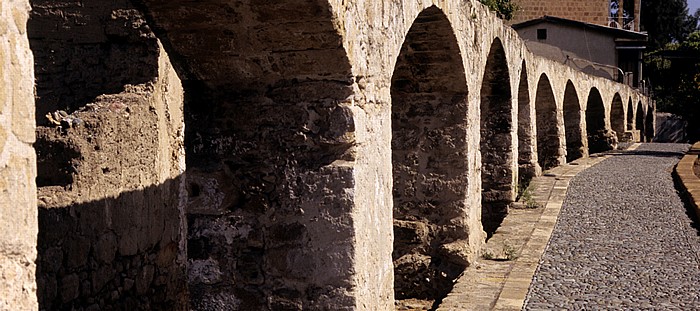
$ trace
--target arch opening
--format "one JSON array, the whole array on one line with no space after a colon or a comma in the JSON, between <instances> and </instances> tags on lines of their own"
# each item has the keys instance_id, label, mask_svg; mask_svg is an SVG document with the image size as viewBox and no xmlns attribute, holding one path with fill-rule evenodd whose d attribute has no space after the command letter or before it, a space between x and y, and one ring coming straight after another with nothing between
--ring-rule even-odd
<instances>
[{"instance_id":1,"label":"arch opening","mask_svg":"<svg viewBox=\"0 0 700 311\"><path fill-rule=\"evenodd\" d=\"M645 117L642 103L640 100L637 105L636 115L635 120L636 130L640 131L639 132L640 138L640 142L645 142L645 129L644 125Z\"/></svg>"},{"instance_id":2,"label":"arch opening","mask_svg":"<svg viewBox=\"0 0 700 311\"><path fill-rule=\"evenodd\" d=\"M36 92L35 104L36 132L37 198L51 198L37 201L36 272L36 299L40 310L82 310L94 307L97 301L100 308L131 309L184 309L182 297L187 297L185 263L174 258L183 252L184 211L180 207L184 194L176 187L182 179L181 163L184 159L181 148L183 124L181 81L172 69L172 64L141 12L129 1L98 1L93 6L67 0L46 1L32 0L26 34L33 54ZM125 281L143 271L150 276L140 286L122 288ZM174 256L161 256L166 252ZM96 270L101 276L95 279Z\"/></svg>"},{"instance_id":3,"label":"arch opening","mask_svg":"<svg viewBox=\"0 0 700 311\"><path fill-rule=\"evenodd\" d=\"M588 145L589 154L597 153L613 149L617 142L617 139L613 133L606 128L605 121L605 107L601 96L597 88L592 88L589 93L586 109L586 122Z\"/></svg>"},{"instance_id":4,"label":"arch opening","mask_svg":"<svg viewBox=\"0 0 700 311\"><path fill-rule=\"evenodd\" d=\"M627 120L626 122L627 130L630 131L634 130L634 108L632 100L632 98L628 98L627 111L627 115L626 113Z\"/></svg>"},{"instance_id":5,"label":"arch opening","mask_svg":"<svg viewBox=\"0 0 700 311\"><path fill-rule=\"evenodd\" d=\"M623 102L621 96L617 92L613 98L611 105L610 118L611 128L615 133L619 141L625 141L625 122L624 118L625 116Z\"/></svg>"},{"instance_id":6,"label":"arch opening","mask_svg":"<svg viewBox=\"0 0 700 311\"><path fill-rule=\"evenodd\" d=\"M647 112L646 114L644 128L645 132L645 136L646 142L652 142L655 135L654 122L654 117L655 119L653 106L650 104L647 108Z\"/></svg>"},{"instance_id":7,"label":"arch opening","mask_svg":"<svg viewBox=\"0 0 700 311\"><path fill-rule=\"evenodd\" d=\"M563 104L564 116L565 134L567 155L566 156L566 161L570 162L583 157L586 155L586 151L583 141L583 133L581 123L581 114L582 112L580 102L575 88L570 79L566 85Z\"/></svg>"},{"instance_id":8,"label":"arch opening","mask_svg":"<svg viewBox=\"0 0 700 311\"><path fill-rule=\"evenodd\" d=\"M512 136L511 132L513 127L512 112L512 98L508 66L504 50L500 39L496 38L493 42L487 60L481 90L481 140L480 144L482 167L481 171L482 187L482 225L488 236L493 234L508 213L508 208L514 199L514 189Z\"/></svg>"},{"instance_id":9,"label":"arch opening","mask_svg":"<svg viewBox=\"0 0 700 311\"><path fill-rule=\"evenodd\" d=\"M217 267L226 278L213 282L203 282L202 277L188 278L190 305L195 310L229 309L274 310L302 306L306 309L322 309L323 299L336 301L336 309L352 308L364 301L357 293L367 289L355 281L358 274L372 276L362 262L374 259L388 260L389 250L376 251L356 241L356 196L346 196L357 188L352 171L334 163L353 160L354 120L348 104L354 91L351 65L331 8L327 2L287 0L264 3L243 2L214 4L208 2L142 0L140 4L155 23L152 27L165 40L164 45L175 58L175 67L182 78L185 91L185 120L186 184L190 189L187 208L188 234L188 261L191 267ZM380 239L379 235L389 236L389 225L370 232L363 239ZM250 233L224 236L225 229ZM328 278L311 276L333 275ZM388 238L378 243L390 243ZM333 232L331 244L328 233Z\"/></svg>"},{"instance_id":10,"label":"arch opening","mask_svg":"<svg viewBox=\"0 0 700 311\"><path fill-rule=\"evenodd\" d=\"M466 193L468 183L466 146L467 106L467 85L460 51L450 22L441 10L433 6L420 13L409 30L400 51L393 74L391 88L392 108L392 149L394 220L395 237L393 254L395 278L395 296L397 300L414 298L438 302L452 289L452 282L466 267L465 262L446 256L444 250L447 244L467 239L469 230L462 225L455 226L454 219L464 218Z\"/></svg>"},{"instance_id":11,"label":"arch opening","mask_svg":"<svg viewBox=\"0 0 700 311\"><path fill-rule=\"evenodd\" d=\"M550 82L546 74L542 74L538 82L535 105L536 111L537 147L538 162L543 171L560 165L562 160L561 139L560 131L561 125L558 116L556 102Z\"/></svg>"},{"instance_id":12,"label":"arch opening","mask_svg":"<svg viewBox=\"0 0 700 311\"><path fill-rule=\"evenodd\" d=\"M533 128L532 124L533 120L531 112L531 102L526 64L523 60L519 83L517 103L518 107L518 181L519 189L525 189L533 177L537 175L538 168L536 163L533 139Z\"/></svg>"}]
</instances>

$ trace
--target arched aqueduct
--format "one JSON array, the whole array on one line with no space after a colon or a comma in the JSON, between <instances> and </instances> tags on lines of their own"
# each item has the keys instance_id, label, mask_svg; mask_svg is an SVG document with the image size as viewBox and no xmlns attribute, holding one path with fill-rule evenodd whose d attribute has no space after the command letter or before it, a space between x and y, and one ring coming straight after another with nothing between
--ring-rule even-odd
<instances>
[{"instance_id":1,"label":"arched aqueduct","mask_svg":"<svg viewBox=\"0 0 700 311\"><path fill-rule=\"evenodd\" d=\"M0 177L18 181L2 194L4 204L0 225L10 228L2 250L4 271L20 267L24 273L6 287L8 305L36 305L32 289L38 287L38 304L43 308L88 307L105 304L158 309L272 309L391 310L395 298L435 295L479 255L488 233L495 230L514 200L519 181L606 148L588 138L613 129L621 139L647 139L653 135L653 102L635 89L532 54L515 32L475 0L391 1L239 1L123 0L96 5L54 6L46 1L32 1L33 12L25 30L30 4L19 0L0 5L3 42L1 95L10 94L0 113ZM85 124L48 128L43 114L60 109L72 111ZM34 122L39 125L33 152ZM50 84L57 75L66 85ZM59 52L85 50L78 56ZM77 76L75 67L92 73ZM35 74L37 99L31 90ZM70 170L56 167L69 162ZM87 49L93 43L105 49ZM39 212L35 202L38 185ZM124 74L109 80L116 71Z\"/></svg>"}]
</instances>

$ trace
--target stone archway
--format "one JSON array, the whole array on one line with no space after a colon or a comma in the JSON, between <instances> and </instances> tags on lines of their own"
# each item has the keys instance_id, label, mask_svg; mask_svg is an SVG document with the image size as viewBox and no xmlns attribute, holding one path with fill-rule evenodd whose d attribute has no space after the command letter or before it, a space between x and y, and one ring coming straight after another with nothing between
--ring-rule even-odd
<instances>
[{"instance_id":1,"label":"stone archway","mask_svg":"<svg viewBox=\"0 0 700 311\"><path fill-rule=\"evenodd\" d=\"M640 100L637 105L636 113L635 118L635 129L639 131L640 137L640 142L645 142L645 125L644 127L645 121L645 116L642 103Z\"/></svg>"},{"instance_id":2,"label":"stone archway","mask_svg":"<svg viewBox=\"0 0 700 311\"><path fill-rule=\"evenodd\" d=\"M560 122L558 116L556 102L549 78L543 73L540 78L538 83L535 103L536 113L537 141L537 146L538 162L543 171L560 165L562 160L562 154L560 128Z\"/></svg>"},{"instance_id":3,"label":"stone archway","mask_svg":"<svg viewBox=\"0 0 700 311\"><path fill-rule=\"evenodd\" d=\"M500 39L496 38L491 45L485 68L481 91L481 141L480 145L482 166L481 174L482 184L482 226L489 236L493 234L507 214L509 205L514 201L514 189L512 135L513 122L512 117L512 98L508 66L504 50Z\"/></svg>"},{"instance_id":4,"label":"stone archway","mask_svg":"<svg viewBox=\"0 0 700 311\"><path fill-rule=\"evenodd\" d=\"M581 124L581 115L582 111L578 95L572 82L569 80L566 85L563 104L566 145L567 154L566 161L570 162L585 156L587 153L585 149Z\"/></svg>"},{"instance_id":5,"label":"stone archway","mask_svg":"<svg viewBox=\"0 0 700 311\"><path fill-rule=\"evenodd\" d=\"M438 300L448 293L454 280L465 268L464 262L454 262L442 250L445 244L467 238L467 229L455 227L453 220L459 218L465 207L466 190L468 182L467 171L467 87L462 58L451 24L443 12L434 5L420 13L409 30L399 54L393 74L391 87L392 107L392 149L394 217L394 249L395 299L415 299Z\"/></svg>"},{"instance_id":6,"label":"stone archway","mask_svg":"<svg viewBox=\"0 0 700 311\"><path fill-rule=\"evenodd\" d=\"M621 96L617 93L615 93L612 103L611 102L610 121L612 130L615 131L618 138L618 140L623 140L625 132L625 117L624 108Z\"/></svg>"},{"instance_id":7,"label":"stone archway","mask_svg":"<svg viewBox=\"0 0 700 311\"><path fill-rule=\"evenodd\" d=\"M539 169L535 159L535 148L533 130L533 120L531 112L531 103L527 69L525 61L522 62L518 91L517 105L518 109L518 185L526 185L533 177L537 175Z\"/></svg>"},{"instance_id":8,"label":"stone archway","mask_svg":"<svg viewBox=\"0 0 700 311\"><path fill-rule=\"evenodd\" d=\"M357 293L372 291L380 285L357 281L357 275L374 275L366 261L376 262L373 252L357 255L357 240L355 178L353 174L354 117L351 110L353 89L352 68L344 47L340 26L328 1L283 0L270 2L227 1L142 0L152 27L172 55L185 89L185 140L188 198L187 214L190 305L193 310L231 309L352 309L364 301ZM215 271L223 277L208 279L205 271Z\"/></svg>"},{"instance_id":9,"label":"stone archway","mask_svg":"<svg viewBox=\"0 0 700 311\"><path fill-rule=\"evenodd\" d=\"M631 96L628 100L626 118L627 116L626 126L628 131L630 131L634 129L634 108Z\"/></svg>"},{"instance_id":10,"label":"stone archway","mask_svg":"<svg viewBox=\"0 0 700 311\"><path fill-rule=\"evenodd\" d=\"M84 310L97 306L101 308L179 310L187 307L186 262L176 257L185 255L184 203L187 195L182 191L184 154L182 149L183 109L181 81L173 69L171 60L140 11L129 1L93 1L90 5L68 0L45 1L32 0L26 34L32 50L36 76L36 131L32 138L36 137L37 199L33 202L37 210L38 234L36 238L37 266L36 274L38 310Z\"/></svg>"},{"instance_id":11,"label":"stone archway","mask_svg":"<svg viewBox=\"0 0 700 311\"><path fill-rule=\"evenodd\" d=\"M616 137L607 131L605 124L605 109L603 101L599 91L595 87L590 90L586 107L586 124L589 154L598 153L612 149L613 141L617 141Z\"/></svg>"},{"instance_id":12,"label":"stone archway","mask_svg":"<svg viewBox=\"0 0 700 311\"><path fill-rule=\"evenodd\" d=\"M647 113L645 119L645 123L644 128L646 140L648 142L652 142L655 135L654 122L654 111L653 106L649 105L647 109Z\"/></svg>"}]
</instances>

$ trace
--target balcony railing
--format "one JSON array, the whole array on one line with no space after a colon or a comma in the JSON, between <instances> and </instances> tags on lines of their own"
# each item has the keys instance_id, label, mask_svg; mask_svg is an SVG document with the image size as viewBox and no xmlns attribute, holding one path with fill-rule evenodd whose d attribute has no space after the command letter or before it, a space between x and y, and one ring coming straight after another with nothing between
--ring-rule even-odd
<instances>
[{"instance_id":1,"label":"balcony railing","mask_svg":"<svg viewBox=\"0 0 700 311\"><path fill-rule=\"evenodd\" d=\"M623 18L622 23L624 24L620 25L619 20L617 17L611 16L609 18L608 16L608 21L607 25L610 27L615 28L628 30L633 31L635 31L635 22L634 18L630 17Z\"/></svg>"}]
</instances>

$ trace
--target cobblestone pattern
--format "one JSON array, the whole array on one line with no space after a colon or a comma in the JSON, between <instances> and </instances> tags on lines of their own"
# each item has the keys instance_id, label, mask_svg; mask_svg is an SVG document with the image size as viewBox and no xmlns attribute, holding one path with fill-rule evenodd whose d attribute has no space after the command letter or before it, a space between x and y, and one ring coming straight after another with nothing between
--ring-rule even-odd
<instances>
[{"instance_id":1,"label":"cobblestone pattern","mask_svg":"<svg viewBox=\"0 0 700 311\"><path fill-rule=\"evenodd\" d=\"M700 306L700 290L696 285L700 280L698 249L700 237L674 187L670 171L688 146L683 144L644 144L637 150L615 156L580 174L572 181L552 238L533 280L524 308L525 310L556 309L594 309L599 307L618 309L644 309L655 308L688 310Z\"/></svg>"}]
</instances>

